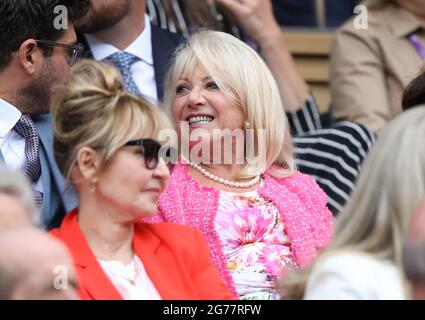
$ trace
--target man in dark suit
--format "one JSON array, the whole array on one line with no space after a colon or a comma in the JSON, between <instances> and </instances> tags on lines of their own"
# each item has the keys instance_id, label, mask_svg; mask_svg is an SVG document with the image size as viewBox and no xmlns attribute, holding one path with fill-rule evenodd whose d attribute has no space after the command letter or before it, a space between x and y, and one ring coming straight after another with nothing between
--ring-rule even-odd
<instances>
[{"instance_id":1,"label":"man in dark suit","mask_svg":"<svg viewBox=\"0 0 425 320\"><path fill-rule=\"evenodd\" d=\"M154 102L162 100L164 89L164 77L173 53L176 48L182 41L182 37L151 24L146 12L146 0L91 0L92 8L84 18L76 22L76 29L79 34L79 38L86 46L88 50L84 56L107 62L116 66L121 72L128 90L141 94Z\"/></svg>"},{"instance_id":2,"label":"man in dark suit","mask_svg":"<svg viewBox=\"0 0 425 320\"><path fill-rule=\"evenodd\" d=\"M66 185L55 163L52 146L53 140L49 113L50 107L50 99L55 87L63 83L68 75L70 67L78 58L79 48L76 44L76 36L72 22L87 12L89 3L85 0L2 0L0 7L0 148L0 162L4 162L11 169L23 171L31 181L34 201L41 211L43 224L47 227L53 227L59 223L54 219L62 216L76 205L76 199ZM68 23L60 23L57 12L63 12L64 5L67 11L66 19Z\"/></svg>"}]
</instances>

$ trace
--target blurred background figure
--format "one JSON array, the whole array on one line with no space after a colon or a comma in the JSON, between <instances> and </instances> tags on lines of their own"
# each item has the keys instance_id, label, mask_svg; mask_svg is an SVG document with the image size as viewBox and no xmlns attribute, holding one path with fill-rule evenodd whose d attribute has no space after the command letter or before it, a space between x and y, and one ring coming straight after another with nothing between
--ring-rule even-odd
<instances>
[{"instance_id":1,"label":"blurred background figure","mask_svg":"<svg viewBox=\"0 0 425 320\"><path fill-rule=\"evenodd\" d=\"M350 202L343 213L337 218L334 241L320 255L311 267L301 271L287 274L280 286L285 298L306 299L405 299L409 297L402 266L402 245L407 233L408 224L414 211L425 196L425 151L423 144L425 137L425 106L419 106L400 115L383 130L376 144L370 153L357 183Z\"/></svg>"},{"instance_id":2,"label":"blurred background figure","mask_svg":"<svg viewBox=\"0 0 425 320\"><path fill-rule=\"evenodd\" d=\"M39 225L41 220L39 210L36 208L33 200L31 187L29 181L23 173L18 172L14 172L7 168L4 164L0 164L0 231L15 227L34 225Z\"/></svg>"},{"instance_id":3,"label":"blurred background figure","mask_svg":"<svg viewBox=\"0 0 425 320\"><path fill-rule=\"evenodd\" d=\"M182 39L179 35L174 34L151 23L145 12L146 8L146 0L89 0L92 7L88 14L76 23L76 29L79 35L79 39L86 47L85 58L92 58L98 61L103 61L111 64L118 68L122 74L126 89L133 93L140 94L153 102L162 101L164 77L172 55L175 49Z\"/></svg>"},{"instance_id":4,"label":"blurred background figure","mask_svg":"<svg viewBox=\"0 0 425 320\"><path fill-rule=\"evenodd\" d=\"M40 230L29 227L0 232L0 300L71 300L78 299L77 280L71 257L65 247L61 242Z\"/></svg>"},{"instance_id":5,"label":"blurred background figure","mask_svg":"<svg viewBox=\"0 0 425 320\"><path fill-rule=\"evenodd\" d=\"M412 290L412 298L418 300L425 300L425 199L418 207L416 211L413 215L410 222L408 233L403 249L403 266L407 279L410 281Z\"/></svg>"},{"instance_id":6,"label":"blurred background figure","mask_svg":"<svg viewBox=\"0 0 425 320\"><path fill-rule=\"evenodd\" d=\"M80 199L79 207L67 214L59 228L51 232L65 243L73 255L80 282L80 294L82 299L95 300L111 299L148 300L173 299L229 299L233 298L216 271L209 257L209 251L200 232L192 228L170 224L157 224L141 223L144 218L154 216L158 210L157 202L168 181L169 170L161 156L161 145L156 141L162 130L170 128L169 120L160 109L139 96L125 91L119 72L107 64L90 60L84 60L73 68L71 75L52 107L54 119L54 149L57 162L63 174L75 187Z\"/></svg>"},{"instance_id":7,"label":"blurred background figure","mask_svg":"<svg viewBox=\"0 0 425 320\"><path fill-rule=\"evenodd\" d=\"M367 29L356 29L353 19L346 22L337 33L332 47L331 60L331 84L332 106L333 113L336 120L348 120L361 123L378 132L393 118L402 111L401 106L401 101L403 90L421 71L425 57L425 6L423 0L369 0L364 3L368 6L368 24Z\"/></svg>"}]
</instances>

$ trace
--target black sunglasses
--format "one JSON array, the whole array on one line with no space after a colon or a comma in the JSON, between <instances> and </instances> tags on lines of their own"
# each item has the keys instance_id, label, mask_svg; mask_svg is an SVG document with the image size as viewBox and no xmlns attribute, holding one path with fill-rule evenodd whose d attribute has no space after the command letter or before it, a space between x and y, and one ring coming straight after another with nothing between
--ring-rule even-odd
<instances>
[{"instance_id":1,"label":"black sunglasses","mask_svg":"<svg viewBox=\"0 0 425 320\"><path fill-rule=\"evenodd\" d=\"M79 43L75 44L67 44L56 42L49 40L35 40L38 44L42 44L51 46L62 47L68 49L67 61L69 65L69 66L73 66L76 62L81 56L84 50L84 45Z\"/></svg>"},{"instance_id":2,"label":"black sunglasses","mask_svg":"<svg viewBox=\"0 0 425 320\"><path fill-rule=\"evenodd\" d=\"M161 145L156 141L152 139L139 139L135 140L132 140L126 143L124 146L137 146L141 147L141 151L145 160L145 162L146 168L152 170L156 168L159 162L159 152L161 148Z\"/></svg>"}]
</instances>

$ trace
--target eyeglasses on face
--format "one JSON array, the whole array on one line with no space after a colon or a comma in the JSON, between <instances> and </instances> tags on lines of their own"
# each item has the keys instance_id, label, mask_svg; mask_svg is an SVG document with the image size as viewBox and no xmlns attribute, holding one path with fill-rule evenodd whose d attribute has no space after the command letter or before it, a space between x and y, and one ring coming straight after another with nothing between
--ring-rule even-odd
<instances>
[{"instance_id":1,"label":"eyeglasses on face","mask_svg":"<svg viewBox=\"0 0 425 320\"><path fill-rule=\"evenodd\" d=\"M155 169L158 165L159 161L159 152L161 148L161 145L156 141L152 139L138 139L136 140L132 140L126 143L124 146L139 146L141 149L141 151L145 160L145 164L146 168L151 170Z\"/></svg>"},{"instance_id":2,"label":"eyeglasses on face","mask_svg":"<svg viewBox=\"0 0 425 320\"><path fill-rule=\"evenodd\" d=\"M51 46L62 47L68 49L67 60L67 64L68 62L69 66L73 66L78 60L81 56L83 51L84 51L84 45L79 43L75 44L67 44L56 42L55 41L40 39L42 40L36 40L37 44L47 45Z\"/></svg>"}]
</instances>

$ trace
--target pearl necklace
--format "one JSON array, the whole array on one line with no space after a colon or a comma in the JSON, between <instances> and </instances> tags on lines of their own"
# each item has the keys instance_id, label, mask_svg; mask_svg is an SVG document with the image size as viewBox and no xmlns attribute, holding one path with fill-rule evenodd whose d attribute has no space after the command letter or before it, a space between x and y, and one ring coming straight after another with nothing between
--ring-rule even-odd
<instances>
[{"instance_id":1,"label":"pearl necklace","mask_svg":"<svg viewBox=\"0 0 425 320\"><path fill-rule=\"evenodd\" d=\"M247 182L236 182L221 178L212 174L203 168L199 165L188 160L185 157L181 156L182 160L198 171L207 178L214 181L227 186L239 188L248 188L253 186L259 182L260 180L260 175L255 177L249 181Z\"/></svg>"}]
</instances>

